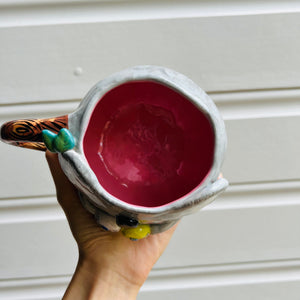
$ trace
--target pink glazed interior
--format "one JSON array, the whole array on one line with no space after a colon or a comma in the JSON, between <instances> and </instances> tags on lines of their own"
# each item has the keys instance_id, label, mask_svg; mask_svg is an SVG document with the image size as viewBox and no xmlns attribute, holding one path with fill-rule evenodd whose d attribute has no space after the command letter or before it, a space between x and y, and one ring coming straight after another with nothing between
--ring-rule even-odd
<instances>
[{"instance_id":1,"label":"pink glazed interior","mask_svg":"<svg viewBox=\"0 0 300 300\"><path fill-rule=\"evenodd\" d=\"M93 110L83 141L84 153L91 168L105 190L122 201L138 206L149 207L158 207L174 201L189 193L203 182L212 167L214 152L214 133L209 119L193 104L184 96L169 87L153 81L133 81L121 85L111 90L102 97Z\"/></svg>"}]
</instances>

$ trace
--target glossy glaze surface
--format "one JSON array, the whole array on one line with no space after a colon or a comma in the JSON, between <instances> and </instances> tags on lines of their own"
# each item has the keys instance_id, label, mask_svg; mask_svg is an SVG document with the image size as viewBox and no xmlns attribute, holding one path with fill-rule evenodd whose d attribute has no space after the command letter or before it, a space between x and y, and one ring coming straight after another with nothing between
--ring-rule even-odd
<instances>
[{"instance_id":1,"label":"glossy glaze surface","mask_svg":"<svg viewBox=\"0 0 300 300\"><path fill-rule=\"evenodd\" d=\"M139 206L154 207L165 205L187 194L201 184L209 172L212 165L214 150L214 134L210 121L203 112L184 96L178 92L160 83L152 81L133 81L121 85L107 92L99 101L92 112L83 141L84 153L91 168L97 177L99 182L109 193L127 203Z\"/></svg>"}]
</instances>

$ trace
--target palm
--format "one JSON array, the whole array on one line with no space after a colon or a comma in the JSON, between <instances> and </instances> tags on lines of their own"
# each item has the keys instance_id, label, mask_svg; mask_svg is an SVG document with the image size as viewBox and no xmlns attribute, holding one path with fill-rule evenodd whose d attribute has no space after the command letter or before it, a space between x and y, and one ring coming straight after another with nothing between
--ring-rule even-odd
<instances>
[{"instance_id":1,"label":"palm","mask_svg":"<svg viewBox=\"0 0 300 300\"><path fill-rule=\"evenodd\" d=\"M64 210L70 225L71 230L78 244L80 255L87 257L95 263L104 266L108 266L121 275L130 278L134 278L141 284L144 282L153 266L166 247L174 231L176 226L163 233L152 235L145 239L134 242L124 236L120 233L113 233L102 230L96 223L92 215L83 208L78 197L77 191L64 174L61 169L56 155L47 152L47 157L52 175L56 186L58 200Z\"/></svg>"},{"instance_id":2,"label":"palm","mask_svg":"<svg viewBox=\"0 0 300 300\"><path fill-rule=\"evenodd\" d=\"M141 285L144 282L153 266L163 252L167 245L175 228L173 228L161 234L151 235L145 239L137 241L132 241L124 236L120 233L114 233L103 231L99 226L98 227L90 214L83 210L80 215L84 214L85 218L78 228L78 224L74 225L70 223L72 231L81 251L90 257L94 257L95 262L112 265L112 261L116 263L114 266L115 270L122 274L121 275L131 278L140 278Z\"/></svg>"}]
</instances>

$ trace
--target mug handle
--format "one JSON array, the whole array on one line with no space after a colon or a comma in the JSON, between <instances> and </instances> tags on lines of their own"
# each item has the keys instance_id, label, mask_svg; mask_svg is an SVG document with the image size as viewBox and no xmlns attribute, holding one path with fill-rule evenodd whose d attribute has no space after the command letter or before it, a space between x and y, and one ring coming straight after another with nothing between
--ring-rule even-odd
<instances>
[{"instance_id":1,"label":"mug handle","mask_svg":"<svg viewBox=\"0 0 300 300\"><path fill-rule=\"evenodd\" d=\"M63 116L46 119L31 119L15 120L7 122L1 126L1 137L2 141L8 144L31 149L43 151L48 150L44 142L43 143L42 131L46 129L52 131L53 133L57 133L63 128L68 129L68 114Z\"/></svg>"}]
</instances>

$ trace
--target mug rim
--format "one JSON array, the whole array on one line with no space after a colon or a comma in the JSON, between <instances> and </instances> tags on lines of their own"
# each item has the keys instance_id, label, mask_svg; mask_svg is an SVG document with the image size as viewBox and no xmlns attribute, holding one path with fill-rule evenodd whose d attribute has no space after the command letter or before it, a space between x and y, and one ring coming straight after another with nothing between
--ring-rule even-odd
<instances>
[{"instance_id":1,"label":"mug rim","mask_svg":"<svg viewBox=\"0 0 300 300\"><path fill-rule=\"evenodd\" d=\"M112 206L117 213L124 210L131 213L142 214L162 214L171 211L181 210L188 206L196 204L207 199L201 198L201 193L217 180L223 160L227 142L224 123L214 103L202 89L186 76L177 72L164 67L152 66L138 66L121 71L110 76L94 85L83 99L79 106L73 113L69 114L69 129L75 138L76 144L73 149L60 154L60 159L62 167L72 182L80 189L90 195L92 203L101 209L108 210L111 214ZM160 206L152 207L139 206L125 202L109 193L99 182L96 176L90 166L86 158L83 147L83 141L92 113L98 102L105 94L114 88L122 84L135 81L153 81L164 85L174 90L184 96L200 110L209 120L214 133L214 152L212 165L208 173L202 182L189 192L183 196L168 203ZM75 169L77 176L79 176L83 183L79 184L71 170ZM105 200L105 204L98 200L99 197Z\"/></svg>"}]
</instances>

